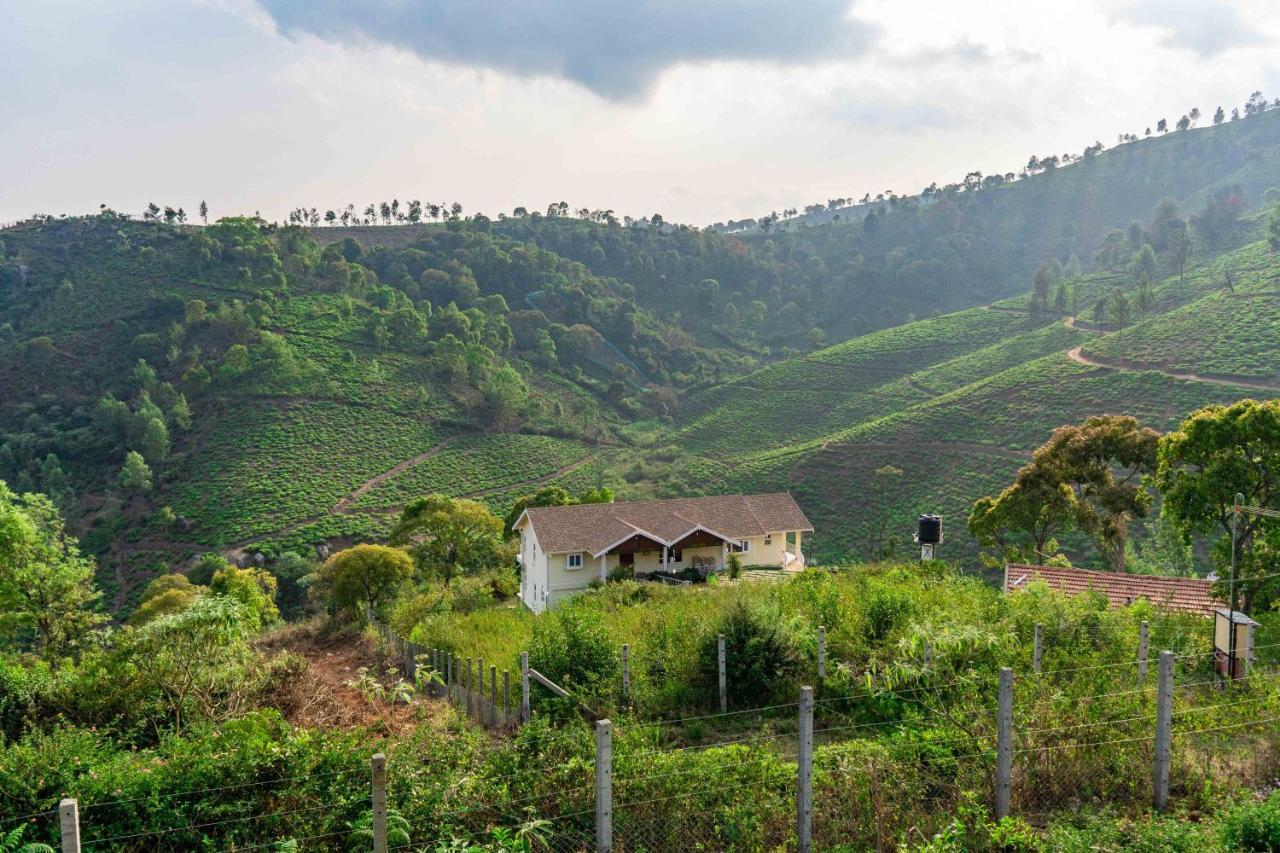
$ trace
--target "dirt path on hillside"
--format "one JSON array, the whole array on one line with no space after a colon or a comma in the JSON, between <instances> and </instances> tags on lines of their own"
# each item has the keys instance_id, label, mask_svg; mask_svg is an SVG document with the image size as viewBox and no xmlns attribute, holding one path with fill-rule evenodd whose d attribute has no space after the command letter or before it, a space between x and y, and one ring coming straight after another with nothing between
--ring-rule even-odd
<instances>
[{"instance_id":1,"label":"dirt path on hillside","mask_svg":"<svg viewBox=\"0 0 1280 853\"><path fill-rule=\"evenodd\" d=\"M823 445L825 447L865 448L875 450L932 450L942 452L964 452L1020 460L1031 459L1031 452L1002 447L962 442L831 442Z\"/></svg>"},{"instance_id":2,"label":"dirt path on hillside","mask_svg":"<svg viewBox=\"0 0 1280 853\"><path fill-rule=\"evenodd\" d=\"M1082 323L1075 317L1066 317L1063 321L1063 326L1068 329L1078 331L1099 334L1105 334L1107 330L1101 329L1087 323Z\"/></svg>"},{"instance_id":3,"label":"dirt path on hillside","mask_svg":"<svg viewBox=\"0 0 1280 853\"><path fill-rule=\"evenodd\" d=\"M345 497L341 499L330 509L328 514L345 514L350 505L368 492L395 476L437 455L445 449L454 439L450 438L445 440L426 451L403 461L390 469L367 480Z\"/></svg>"},{"instance_id":4,"label":"dirt path on hillside","mask_svg":"<svg viewBox=\"0 0 1280 853\"><path fill-rule=\"evenodd\" d=\"M1094 356L1083 355L1082 346L1076 346L1067 351L1068 357L1079 364L1120 371L1141 372L1157 372L1172 378L1184 381L1193 381L1232 387L1240 387L1271 391L1280 391L1280 383L1264 383L1252 380L1187 373L1180 373L1166 370L1157 365L1151 365L1123 360L1100 359Z\"/></svg>"}]
</instances>

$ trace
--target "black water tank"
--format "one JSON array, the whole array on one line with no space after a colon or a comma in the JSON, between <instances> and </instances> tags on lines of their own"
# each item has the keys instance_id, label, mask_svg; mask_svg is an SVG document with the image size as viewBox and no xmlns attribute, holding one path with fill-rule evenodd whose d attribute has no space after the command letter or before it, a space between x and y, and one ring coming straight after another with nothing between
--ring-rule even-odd
<instances>
[{"instance_id":1,"label":"black water tank","mask_svg":"<svg viewBox=\"0 0 1280 853\"><path fill-rule=\"evenodd\" d=\"M916 541L920 544L939 544L941 540L941 526L942 520L941 516L933 514L926 514L919 517Z\"/></svg>"}]
</instances>

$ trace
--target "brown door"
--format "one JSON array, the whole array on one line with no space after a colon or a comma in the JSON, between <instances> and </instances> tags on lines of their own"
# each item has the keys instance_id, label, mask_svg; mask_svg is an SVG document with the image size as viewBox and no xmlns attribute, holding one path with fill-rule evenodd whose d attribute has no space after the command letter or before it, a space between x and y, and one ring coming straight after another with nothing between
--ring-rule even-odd
<instances>
[{"instance_id":1,"label":"brown door","mask_svg":"<svg viewBox=\"0 0 1280 853\"><path fill-rule=\"evenodd\" d=\"M619 555L619 563L620 567L634 568L634 553L623 553Z\"/></svg>"}]
</instances>

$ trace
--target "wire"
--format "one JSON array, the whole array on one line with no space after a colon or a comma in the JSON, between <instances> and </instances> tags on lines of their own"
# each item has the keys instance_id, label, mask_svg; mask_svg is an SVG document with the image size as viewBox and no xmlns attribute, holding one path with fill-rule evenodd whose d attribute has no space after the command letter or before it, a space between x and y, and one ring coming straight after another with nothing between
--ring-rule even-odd
<instances>
[{"instance_id":1,"label":"wire","mask_svg":"<svg viewBox=\"0 0 1280 853\"><path fill-rule=\"evenodd\" d=\"M262 849L274 847L280 840L274 840L272 841L245 846L234 846L229 848L225 848L221 853L238 853L238 851L244 851ZM353 830L348 829L317 835L306 836L293 839L298 842L325 839L350 834Z\"/></svg>"},{"instance_id":2,"label":"wire","mask_svg":"<svg viewBox=\"0 0 1280 853\"><path fill-rule=\"evenodd\" d=\"M336 771L331 773L303 775L231 785L192 790L177 793L138 797L88 804L81 806L81 811L142 801L159 800L167 800L191 795L217 792L314 779L330 778L358 773L370 772L362 768L358 769L353 768L348 770Z\"/></svg>"},{"instance_id":3,"label":"wire","mask_svg":"<svg viewBox=\"0 0 1280 853\"><path fill-rule=\"evenodd\" d=\"M159 835L166 835L170 833L188 831L239 822L246 822L267 817L282 817L294 814L310 812L342 806L343 802L316 806L280 812L268 812L246 817L229 818L216 821L157 830L150 830L139 833L127 834L88 840L83 842L84 845L98 844Z\"/></svg>"},{"instance_id":4,"label":"wire","mask_svg":"<svg viewBox=\"0 0 1280 853\"><path fill-rule=\"evenodd\" d=\"M713 714L689 717L672 720L660 720L647 723L633 724L628 727L635 729L643 729L661 726L674 725L696 721L763 712L799 706L799 702L788 703L733 711L729 711Z\"/></svg>"},{"instance_id":5,"label":"wire","mask_svg":"<svg viewBox=\"0 0 1280 853\"><path fill-rule=\"evenodd\" d=\"M1252 726L1280 720L1280 715L1256 720L1233 724L1194 730L1177 731L1173 734L1182 735L1186 735L1206 733L1225 730Z\"/></svg>"},{"instance_id":6,"label":"wire","mask_svg":"<svg viewBox=\"0 0 1280 853\"><path fill-rule=\"evenodd\" d=\"M34 818L43 816L56 814L58 810L56 808L43 811L15 817L8 817L0 818L0 822L7 823L15 823Z\"/></svg>"}]
</instances>

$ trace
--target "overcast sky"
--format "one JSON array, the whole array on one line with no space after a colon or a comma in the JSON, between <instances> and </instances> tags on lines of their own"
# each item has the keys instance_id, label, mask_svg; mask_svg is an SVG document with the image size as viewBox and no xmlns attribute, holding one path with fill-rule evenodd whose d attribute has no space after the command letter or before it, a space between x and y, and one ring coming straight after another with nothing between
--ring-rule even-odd
<instances>
[{"instance_id":1,"label":"overcast sky","mask_svg":"<svg viewBox=\"0 0 1280 853\"><path fill-rule=\"evenodd\" d=\"M1031 154L1074 152L1189 111L1241 104L1255 87L1280 97L1280 0L970 0L243 0L0 0L0 223L34 213L90 213L101 203L136 214L149 201L194 209L206 198L213 216L256 212L279 219L293 206L336 207L385 199L454 201L492 216L518 205L541 209L553 201L700 224L887 189L903 193L962 178L967 171L1015 171Z\"/></svg>"}]
</instances>

